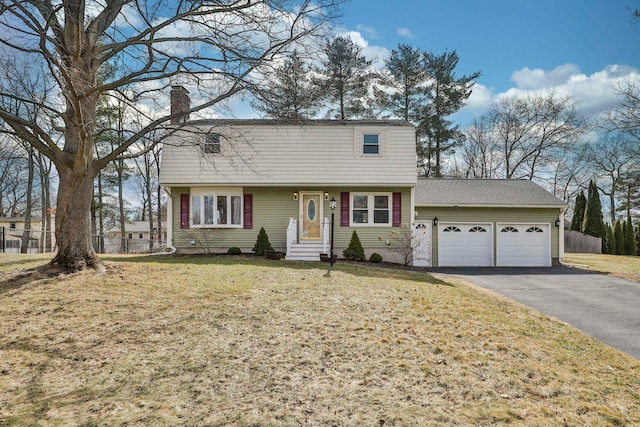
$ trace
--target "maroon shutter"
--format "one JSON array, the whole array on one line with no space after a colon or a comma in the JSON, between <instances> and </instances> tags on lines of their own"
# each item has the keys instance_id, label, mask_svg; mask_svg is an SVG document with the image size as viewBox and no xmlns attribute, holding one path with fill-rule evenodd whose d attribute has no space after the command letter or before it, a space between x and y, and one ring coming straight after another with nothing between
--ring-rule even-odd
<instances>
[{"instance_id":1,"label":"maroon shutter","mask_svg":"<svg viewBox=\"0 0 640 427\"><path fill-rule=\"evenodd\" d=\"M401 216L402 205L401 198L401 193L397 192L393 192L393 202L392 223L393 227L400 227L402 219Z\"/></svg>"},{"instance_id":2,"label":"maroon shutter","mask_svg":"<svg viewBox=\"0 0 640 427\"><path fill-rule=\"evenodd\" d=\"M350 223L350 211L349 207L350 197L350 192L341 192L340 208L341 218L341 224L340 222L341 227L349 227Z\"/></svg>"},{"instance_id":3,"label":"maroon shutter","mask_svg":"<svg viewBox=\"0 0 640 427\"><path fill-rule=\"evenodd\" d=\"M180 194L180 229L189 229L189 200L190 194Z\"/></svg>"},{"instance_id":4,"label":"maroon shutter","mask_svg":"<svg viewBox=\"0 0 640 427\"><path fill-rule=\"evenodd\" d=\"M244 199L243 216L244 220L243 229L252 229L252 194L244 194Z\"/></svg>"}]
</instances>

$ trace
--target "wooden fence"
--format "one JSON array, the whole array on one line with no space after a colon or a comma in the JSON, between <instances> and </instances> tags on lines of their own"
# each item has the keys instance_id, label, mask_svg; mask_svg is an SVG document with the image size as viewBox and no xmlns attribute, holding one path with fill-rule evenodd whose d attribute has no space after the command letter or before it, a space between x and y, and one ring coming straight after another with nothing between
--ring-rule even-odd
<instances>
[{"instance_id":1,"label":"wooden fence","mask_svg":"<svg viewBox=\"0 0 640 427\"><path fill-rule=\"evenodd\" d=\"M577 231L571 231L565 230L564 237L564 248L566 253L593 253L598 254L602 253L602 239L594 236L587 235Z\"/></svg>"}]
</instances>

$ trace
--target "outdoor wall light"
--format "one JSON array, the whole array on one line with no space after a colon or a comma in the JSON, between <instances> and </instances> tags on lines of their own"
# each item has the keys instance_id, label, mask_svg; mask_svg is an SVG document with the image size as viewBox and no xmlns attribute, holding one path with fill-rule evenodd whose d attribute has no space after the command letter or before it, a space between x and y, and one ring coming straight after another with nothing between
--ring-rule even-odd
<instances>
[{"instance_id":1,"label":"outdoor wall light","mask_svg":"<svg viewBox=\"0 0 640 427\"><path fill-rule=\"evenodd\" d=\"M555 221L555 227L559 227L560 226L560 222L561 222L559 218L558 217Z\"/></svg>"},{"instance_id":2,"label":"outdoor wall light","mask_svg":"<svg viewBox=\"0 0 640 427\"><path fill-rule=\"evenodd\" d=\"M293 194L293 200L298 200L298 193L296 190Z\"/></svg>"},{"instance_id":3,"label":"outdoor wall light","mask_svg":"<svg viewBox=\"0 0 640 427\"><path fill-rule=\"evenodd\" d=\"M326 192L324 194L324 200L329 200L329 194L330 193Z\"/></svg>"},{"instance_id":4,"label":"outdoor wall light","mask_svg":"<svg viewBox=\"0 0 640 427\"><path fill-rule=\"evenodd\" d=\"M434 226L437 226L438 224L438 218L436 217L434 217L432 222Z\"/></svg>"}]
</instances>

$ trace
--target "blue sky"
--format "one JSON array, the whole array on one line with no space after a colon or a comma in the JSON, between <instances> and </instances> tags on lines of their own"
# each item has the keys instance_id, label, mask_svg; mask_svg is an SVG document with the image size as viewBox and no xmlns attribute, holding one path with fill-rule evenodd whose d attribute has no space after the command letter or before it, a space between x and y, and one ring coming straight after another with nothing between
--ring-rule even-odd
<instances>
[{"instance_id":1,"label":"blue sky","mask_svg":"<svg viewBox=\"0 0 640 427\"><path fill-rule=\"evenodd\" d=\"M434 53L456 50L460 58L458 70L461 75L477 71L482 73L466 112L467 118L478 114L492 101L505 94L519 94L531 91L552 90L572 95L585 114L594 115L611 105L615 100L612 89L618 82L631 81L640 83L640 23L633 24L628 8L640 8L640 1L634 0L541 0L532 1L516 0L437 0L353 0L344 6L339 33L348 34L363 46L366 56L376 56L381 61L400 43L406 43Z\"/></svg>"}]
</instances>

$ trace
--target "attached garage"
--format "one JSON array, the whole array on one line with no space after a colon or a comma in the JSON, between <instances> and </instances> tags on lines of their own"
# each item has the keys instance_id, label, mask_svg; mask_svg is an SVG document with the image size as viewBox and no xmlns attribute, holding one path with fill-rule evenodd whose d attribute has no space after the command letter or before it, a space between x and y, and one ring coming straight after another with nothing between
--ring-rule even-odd
<instances>
[{"instance_id":1,"label":"attached garage","mask_svg":"<svg viewBox=\"0 0 640 427\"><path fill-rule=\"evenodd\" d=\"M489 267L493 265L493 234L491 224L471 223L440 223L438 226L438 266L480 266Z\"/></svg>"},{"instance_id":2,"label":"attached garage","mask_svg":"<svg viewBox=\"0 0 640 427\"><path fill-rule=\"evenodd\" d=\"M415 191L415 224L429 222L433 225L431 251L431 267L472 266L500 267L507 266L546 266L559 265L563 254L563 226L565 203L538 185L528 180L462 179L419 179Z\"/></svg>"},{"instance_id":3,"label":"attached garage","mask_svg":"<svg viewBox=\"0 0 640 427\"><path fill-rule=\"evenodd\" d=\"M497 232L496 237L497 247L496 266L509 266L546 267L551 266L551 229L550 224L519 224L499 223L497 226Z\"/></svg>"}]
</instances>

